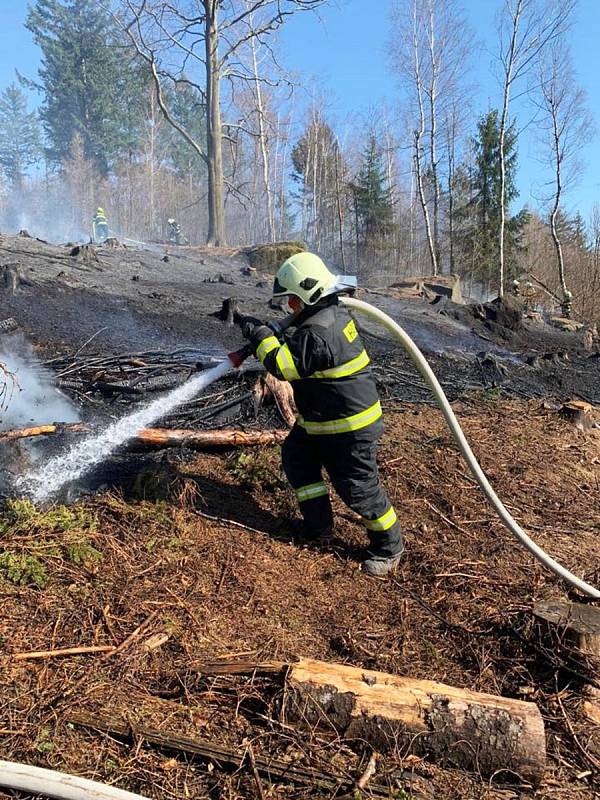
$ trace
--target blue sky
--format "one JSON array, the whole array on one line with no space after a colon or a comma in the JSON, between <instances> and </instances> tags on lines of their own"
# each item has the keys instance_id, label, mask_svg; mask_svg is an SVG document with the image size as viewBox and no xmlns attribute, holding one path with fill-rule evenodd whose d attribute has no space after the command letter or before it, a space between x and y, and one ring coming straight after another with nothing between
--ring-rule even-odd
<instances>
[{"instance_id":1,"label":"blue sky","mask_svg":"<svg viewBox=\"0 0 600 800\"><path fill-rule=\"evenodd\" d=\"M311 13L297 15L288 23L283 36L282 48L285 64L299 74L313 76L312 86L325 95L333 113L339 120L353 114L371 114L384 104L391 111L398 106L398 92L395 79L386 63L389 0L333 0L332 4L321 9L318 16ZM576 18L570 37L578 79L588 94L588 104L600 128L600 74L598 53L600 46L600 0L579 0ZM462 4L479 42L473 55L473 78L478 84L474 105L476 115L499 104L500 92L491 70L492 51L495 45L495 12L501 0L463 0ZM15 68L29 77L34 77L40 54L23 25L27 7L27 0L0 0L0 89L14 80ZM600 201L600 135L596 136L584 152L586 167L578 184L565 199L569 210L579 209L587 217L594 203ZM545 173L536 157L537 145L535 131L529 128L520 141L519 202L537 205L535 197L540 195Z\"/></svg>"}]
</instances>

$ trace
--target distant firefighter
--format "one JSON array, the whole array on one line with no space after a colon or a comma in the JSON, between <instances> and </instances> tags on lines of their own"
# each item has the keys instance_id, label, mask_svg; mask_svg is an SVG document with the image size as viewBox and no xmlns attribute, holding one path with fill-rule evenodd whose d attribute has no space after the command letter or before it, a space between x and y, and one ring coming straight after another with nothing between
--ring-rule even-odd
<instances>
[{"instance_id":1,"label":"distant firefighter","mask_svg":"<svg viewBox=\"0 0 600 800\"><path fill-rule=\"evenodd\" d=\"M177 245L186 245L190 242L183 236L180 225L174 218L170 218L167 220L168 226L168 239L169 243Z\"/></svg>"},{"instance_id":2,"label":"distant firefighter","mask_svg":"<svg viewBox=\"0 0 600 800\"><path fill-rule=\"evenodd\" d=\"M93 219L93 239L95 243L103 244L108 239L109 235L109 230L106 215L104 210L102 207L98 207L95 215Z\"/></svg>"}]
</instances>

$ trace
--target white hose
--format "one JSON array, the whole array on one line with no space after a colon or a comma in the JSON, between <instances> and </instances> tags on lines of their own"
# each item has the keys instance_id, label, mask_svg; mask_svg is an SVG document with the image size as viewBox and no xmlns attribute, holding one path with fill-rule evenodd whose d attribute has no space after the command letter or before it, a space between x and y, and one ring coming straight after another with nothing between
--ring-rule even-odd
<instances>
[{"instance_id":1,"label":"white hose","mask_svg":"<svg viewBox=\"0 0 600 800\"><path fill-rule=\"evenodd\" d=\"M529 552L547 568L589 597L600 600L600 591L576 576L542 550L519 525L505 507L495 492L476 459L467 441L447 398L429 364L419 349L402 327L386 314L368 303L349 297L341 297L340 300L347 306L363 313L382 324L386 328L398 339L430 388L467 463L477 482L501 519L509 530L514 534Z\"/></svg>"},{"instance_id":2,"label":"white hose","mask_svg":"<svg viewBox=\"0 0 600 800\"><path fill-rule=\"evenodd\" d=\"M40 794L61 800L149 800L146 797L93 781L59 772L28 765L5 761L0 761L0 786L30 793Z\"/></svg>"}]
</instances>

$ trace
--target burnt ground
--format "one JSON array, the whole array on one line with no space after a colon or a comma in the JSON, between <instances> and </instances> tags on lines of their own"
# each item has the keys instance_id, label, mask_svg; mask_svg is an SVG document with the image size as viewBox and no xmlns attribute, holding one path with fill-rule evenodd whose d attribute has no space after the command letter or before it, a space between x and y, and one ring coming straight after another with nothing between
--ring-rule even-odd
<instances>
[{"instance_id":1,"label":"burnt ground","mask_svg":"<svg viewBox=\"0 0 600 800\"><path fill-rule=\"evenodd\" d=\"M276 709L277 688L268 678L201 675L201 665L216 658L289 659L301 655L424 678L537 702L546 722L549 760L542 787L496 785L446 765L442 768L399 751L379 760L374 783L395 798L557 798L587 800L599 797L600 734L583 715L584 685L594 680L594 671L538 628L530 612L536 600L566 598L569 592L515 543L486 505L459 456L442 419L407 360L369 327L366 339L374 361L386 413L386 432L380 454L381 473L404 524L408 551L395 577L380 581L368 579L357 568L364 537L356 518L337 503L338 539L334 552L322 552L297 541L287 521L294 512L294 500L279 471L277 448L203 455L170 451L160 456L161 471L141 469L123 489L41 512L21 501L9 501L1 515L0 590L0 756L92 777L155 798L254 798L260 793L247 761L238 769L152 746L134 732L140 726L231 746L317 769L350 788L365 767L368 756L326 730L302 731L281 724ZM511 512L545 549L586 580L600 584L599 534L600 436L598 429L578 430L553 410L553 401L577 396L600 403L599 360L582 351L579 339L548 331L539 323L500 336L475 319L469 327L420 303L367 296L402 321L428 352L478 458ZM208 315L229 295L237 295L256 314L268 299L268 277L242 275L243 259L194 251L161 263L162 253L102 250L98 269L72 262L67 250L19 238L0 243L0 265L17 259L28 284L2 297L1 317L14 316L45 357L77 350L103 326L90 348L99 353L186 346L213 355L238 343L237 334ZM57 659L14 660L16 652L123 643L142 624L142 630L113 658L94 654ZM343 791L307 786L260 778L264 798L339 798ZM113 736L75 722L82 717L112 717L134 735ZM230 423L281 425L272 415L255 420L239 408ZM218 273L235 284L202 282ZM535 353L541 364L526 362Z\"/></svg>"}]
</instances>

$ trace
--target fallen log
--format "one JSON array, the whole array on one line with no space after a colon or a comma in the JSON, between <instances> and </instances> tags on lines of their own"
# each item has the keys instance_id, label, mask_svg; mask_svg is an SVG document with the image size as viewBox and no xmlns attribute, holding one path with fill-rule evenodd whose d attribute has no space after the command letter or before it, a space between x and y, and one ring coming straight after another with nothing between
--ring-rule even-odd
<instances>
[{"instance_id":1,"label":"fallen log","mask_svg":"<svg viewBox=\"0 0 600 800\"><path fill-rule=\"evenodd\" d=\"M90 427L82 423L52 423L52 424L12 430L0 433L0 443L4 443L24 439L32 438L47 435L52 435L63 432L70 433L76 433L90 431Z\"/></svg>"},{"instance_id":2,"label":"fallen log","mask_svg":"<svg viewBox=\"0 0 600 800\"><path fill-rule=\"evenodd\" d=\"M284 430L249 431L233 430L217 430L197 431L181 429L158 429L145 429L138 434L135 441L148 446L163 447L183 445L196 449L220 447L259 446L280 443L286 438L288 431Z\"/></svg>"},{"instance_id":3,"label":"fallen log","mask_svg":"<svg viewBox=\"0 0 600 800\"><path fill-rule=\"evenodd\" d=\"M325 725L329 730L334 729L345 738L365 742L381 753L396 749L432 759L439 763L478 772L484 777L516 777L537 786L543 776L546 758L544 726L540 711L534 703L474 692L430 681L418 680L342 665L306 659L290 665L286 684L284 712L287 718L312 727Z\"/></svg>"},{"instance_id":4,"label":"fallen log","mask_svg":"<svg viewBox=\"0 0 600 800\"><path fill-rule=\"evenodd\" d=\"M237 771L248 762L248 750L235 748L210 740L185 737L172 732L152 729L144 726L133 726L119 718L92 715L80 713L72 713L67 716L68 723L85 727L125 739L144 740L149 744L173 752L178 752L197 757L215 764L219 767ZM297 763L256 755L254 755L254 764L258 772L265 776L271 783L282 783L297 784L327 791L349 790L354 786L348 782L347 776L329 773ZM390 798L390 788L370 783L369 789L372 796Z\"/></svg>"},{"instance_id":5,"label":"fallen log","mask_svg":"<svg viewBox=\"0 0 600 800\"><path fill-rule=\"evenodd\" d=\"M228 429L198 431L185 429L148 428L141 431L132 439L132 444L159 448L185 445L193 449L252 446L261 446L282 443L289 431L280 429L256 431L247 431ZM52 424L27 428L0 433L0 444L18 440L65 433L94 432L91 427L82 423Z\"/></svg>"}]
</instances>

